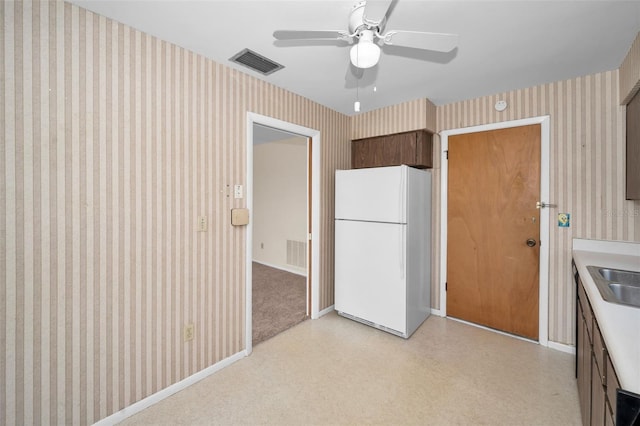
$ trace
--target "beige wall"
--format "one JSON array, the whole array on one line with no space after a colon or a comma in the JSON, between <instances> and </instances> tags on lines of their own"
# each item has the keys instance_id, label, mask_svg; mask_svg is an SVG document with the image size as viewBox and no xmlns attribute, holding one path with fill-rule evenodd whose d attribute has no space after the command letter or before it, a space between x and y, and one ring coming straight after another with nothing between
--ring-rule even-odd
<instances>
[{"instance_id":1,"label":"beige wall","mask_svg":"<svg viewBox=\"0 0 640 426\"><path fill-rule=\"evenodd\" d=\"M549 339L557 343L574 344L574 289L570 275L572 238L584 238L640 241L640 202L624 200L625 147L624 142L625 108L620 106L617 70L455 103L437 107L437 131L546 115L551 117L551 151L550 202L559 205L552 212L550 235ZM411 130L423 127L430 116L421 121L414 110L426 111L419 102L414 101L353 117L352 138L377 135L390 122L391 133ZM432 299L433 307L439 309L439 284L440 240L439 242L441 185L439 136L434 135L433 200L433 248ZM567 229L558 228L554 213L569 212L572 216L572 227ZM494 111L496 100L506 100L510 106L503 112ZM624 63L636 63L635 68L626 72L638 74L638 63L627 59ZM374 130L367 133L369 123Z\"/></svg>"},{"instance_id":2,"label":"beige wall","mask_svg":"<svg viewBox=\"0 0 640 426\"><path fill-rule=\"evenodd\" d=\"M287 263L287 240L307 243L307 147L306 138L298 137L286 140L254 145L253 154L253 260L294 272L306 274L306 268Z\"/></svg>"},{"instance_id":3,"label":"beige wall","mask_svg":"<svg viewBox=\"0 0 640 426\"><path fill-rule=\"evenodd\" d=\"M620 67L620 94L619 92L620 105L627 105L640 88L640 33L638 33L623 62Z\"/></svg>"},{"instance_id":4,"label":"beige wall","mask_svg":"<svg viewBox=\"0 0 640 426\"><path fill-rule=\"evenodd\" d=\"M550 159L550 202L559 206L551 211L550 248L549 340L569 344L574 344L574 287L570 274L572 238L585 238L638 241L637 230L640 226L640 203L624 200L625 145L624 140L624 107L619 106L618 91L618 71L611 71L504 93L438 107L438 131L544 115L549 115L551 120ZM571 213L571 228L558 228L555 215L560 212ZM500 99L506 100L509 106L503 113L496 112L493 106ZM435 189L439 192L440 170L439 164L435 171Z\"/></svg>"},{"instance_id":5,"label":"beige wall","mask_svg":"<svg viewBox=\"0 0 640 426\"><path fill-rule=\"evenodd\" d=\"M571 237L640 240L640 204L623 200L623 108L618 106L618 73L613 71L438 107L420 100L349 118L282 89L63 2L0 2L0 132L3 136L0 158L0 314L0 424L46 423L89 424L244 349L244 229L229 226L229 209L244 206L228 192L237 183L245 185L245 112L251 111L321 131L320 309L333 304L333 170L349 167L349 139L423 128L441 130L546 114L550 114L552 125L551 201L572 214L573 228L562 230L552 227L551 255L550 340L573 343L573 292L569 272ZM195 323L196 339L183 344L180 332L186 321ZM197 233L195 218L203 213L209 217L209 233ZM500 115L491 109L496 99L506 99L511 107ZM439 222L439 205L434 203L434 230ZM440 183L436 164L435 195Z\"/></svg>"},{"instance_id":6,"label":"beige wall","mask_svg":"<svg viewBox=\"0 0 640 426\"><path fill-rule=\"evenodd\" d=\"M246 114L247 110L321 131L320 309L333 304L333 170L349 166L349 118L272 85L63 2L0 2L0 135L0 302L0 424L90 424L244 349L245 339L244 228L230 227L230 208L244 206L244 200L233 199L233 184L246 184ZM195 340L184 344L181 334L184 323L195 323ZM201 214L209 217L209 232L196 233L196 218Z\"/></svg>"},{"instance_id":7,"label":"beige wall","mask_svg":"<svg viewBox=\"0 0 640 426\"><path fill-rule=\"evenodd\" d=\"M355 115L351 117L351 126L350 139L356 139L377 136L421 129L427 129L433 132L436 130L436 107L427 99L420 99Z\"/></svg>"}]
</instances>

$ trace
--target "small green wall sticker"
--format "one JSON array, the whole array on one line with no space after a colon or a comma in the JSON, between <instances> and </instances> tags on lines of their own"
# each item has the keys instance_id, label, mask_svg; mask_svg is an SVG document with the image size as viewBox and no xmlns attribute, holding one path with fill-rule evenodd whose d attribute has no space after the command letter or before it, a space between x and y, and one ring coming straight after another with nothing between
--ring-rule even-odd
<instances>
[{"instance_id":1,"label":"small green wall sticker","mask_svg":"<svg viewBox=\"0 0 640 426\"><path fill-rule=\"evenodd\" d=\"M559 213L558 216L558 227L570 227L570 214L568 213Z\"/></svg>"}]
</instances>

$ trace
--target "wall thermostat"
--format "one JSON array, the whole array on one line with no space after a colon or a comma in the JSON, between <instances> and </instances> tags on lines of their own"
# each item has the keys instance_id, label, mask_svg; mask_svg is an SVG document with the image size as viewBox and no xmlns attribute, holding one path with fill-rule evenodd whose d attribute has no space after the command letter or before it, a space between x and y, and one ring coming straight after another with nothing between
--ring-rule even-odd
<instances>
[{"instance_id":1,"label":"wall thermostat","mask_svg":"<svg viewBox=\"0 0 640 426\"><path fill-rule=\"evenodd\" d=\"M235 208L231 210L231 224L234 226L243 226L249 224L249 210L245 208Z\"/></svg>"},{"instance_id":2,"label":"wall thermostat","mask_svg":"<svg viewBox=\"0 0 640 426\"><path fill-rule=\"evenodd\" d=\"M495 106L494 106L496 111L504 111L507 107L507 102L503 100L502 100L495 102Z\"/></svg>"}]
</instances>

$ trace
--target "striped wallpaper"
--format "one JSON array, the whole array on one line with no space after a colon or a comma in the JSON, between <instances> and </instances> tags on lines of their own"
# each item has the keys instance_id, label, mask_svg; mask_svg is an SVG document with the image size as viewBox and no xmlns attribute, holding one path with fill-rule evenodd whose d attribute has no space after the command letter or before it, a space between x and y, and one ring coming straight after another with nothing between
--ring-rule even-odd
<instances>
[{"instance_id":1,"label":"striped wallpaper","mask_svg":"<svg viewBox=\"0 0 640 426\"><path fill-rule=\"evenodd\" d=\"M436 107L427 99L420 99L391 106L352 116L350 138L357 139L421 129L428 129L435 133L436 125Z\"/></svg>"},{"instance_id":2,"label":"striped wallpaper","mask_svg":"<svg viewBox=\"0 0 640 426\"><path fill-rule=\"evenodd\" d=\"M551 115L551 202L559 205L552 213L567 212L572 213L572 228L558 229L552 217L551 239L549 340L566 344L574 344L573 326L574 294L570 273L572 238L586 238L640 241L640 202L626 201L624 197L624 137L625 109L619 105L617 70L499 94L436 107L438 131L545 115ZM426 121L433 115L421 102L414 101L352 117L351 139L427 127L418 114L429 111ZM440 138L436 133L434 142L432 233L433 237L433 265L439 265L441 244L439 240L441 217L440 207L441 193ZM434 308L439 309L439 269L434 266L432 274L432 301ZM507 100L509 107L503 112L495 112L494 105L497 100Z\"/></svg>"},{"instance_id":3,"label":"striped wallpaper","mask_svg":"<svg viewBox=\"0 0 640 426\"><path fill-rule=\"evenodd\" d=\"M567 344L574 344L574 288L570 274L572 238L581 238L640 241L640 202L626 201L624 193L625 147L625 108L619 105L618 88L618 70L597 74L455 103L438 107L438 131L545 115L551 116L550 160L550 202L559 206L552 210L550 239L549 340ZM558 228L554 219L558 212L571 213L571 228ZM494 105L497 100L507 100L508 108L502 112L495 111ZM440 198L440 168L436 167L434 189ZM440 218L437 214L438 228Z\"/></svg>"},{"instance_id":4,"label":"striped wallpaper","mask_svg":"<svg viewBox=\"0 0 640 426\"><path fill-rule=\"evenodd\" d=\"M620 77L620 105L627 105L640 87L640 32L637 36L619 69Z\"/></svg>"},{"instance_id":5,"label":"striped wallpaper","mask_svg":"<svg viewBox=\"0 0 640 426\"><path fill-rule=\"evenodd\" d=\"M229 196L229 186L246 183L246 111L251 111L321 131L321 222L320 309L333 304L333 170L349 167L349 118L270 84L61 1L0 2L0 136L0 424L90 424L244 349L245 288L244 283L245 229L230 227L230 208L243 206L244 201ZM195 323L195 340L185 343L181 336L186 323ZM209 232L197 233L196 217L208 215Z\"/></svg>"},{"instance_id":6,"label":"striped wallpaper","mask_svg":"<svg viewBox=\"0 0 640 426\"><path fill-rule=\"evenodd\" d=\"M321 221L320 309L333 305L333 171L350 165L350 139L418 129L442 130L548 114L551 118L551 197L560 211L572 213L572 229L551 228L550 341L573 343L573 293L569 271L571 237L640 240L640 203L623 201L623 107L619 107L617 70L437 107L427 100L413 101L349 118L292 93L62 1L0 2L0 136L0 395L0 424L90 424L244 349L244 229L229 226L229 209L244 206L227 192L235 184L246 184L245 120L247 110L321 131ZM440 158L434 155L434 237L439 237ZM182 326L193 321L197 337L187 344L182 341ZM208 215L209 233L196 233L196 217ZM501 114L492 110L497 99L508 100L510 107ZM439 243L436 239L434 265L438 264ZM439 138L435 136L435 150L439 153ZM432 300L439 302L436 285Z\"/></svg>"}]
</instances>

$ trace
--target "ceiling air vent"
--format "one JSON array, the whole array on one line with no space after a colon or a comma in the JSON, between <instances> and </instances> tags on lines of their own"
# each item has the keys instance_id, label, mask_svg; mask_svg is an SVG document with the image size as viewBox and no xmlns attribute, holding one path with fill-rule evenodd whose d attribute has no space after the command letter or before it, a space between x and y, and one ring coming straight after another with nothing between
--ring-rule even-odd
<instances>
[{"instance_id":1,"label":"ceiling air vent","mask_svg":"<svg viewBox=\"0 0 640 426\"><path fill-rule=\"evenodd\" d=\"M229 59L230 61L238 63L247 67L264 75L268 75L285 67L249 49L244 49Z\"/></svg>"}]
</instances>

